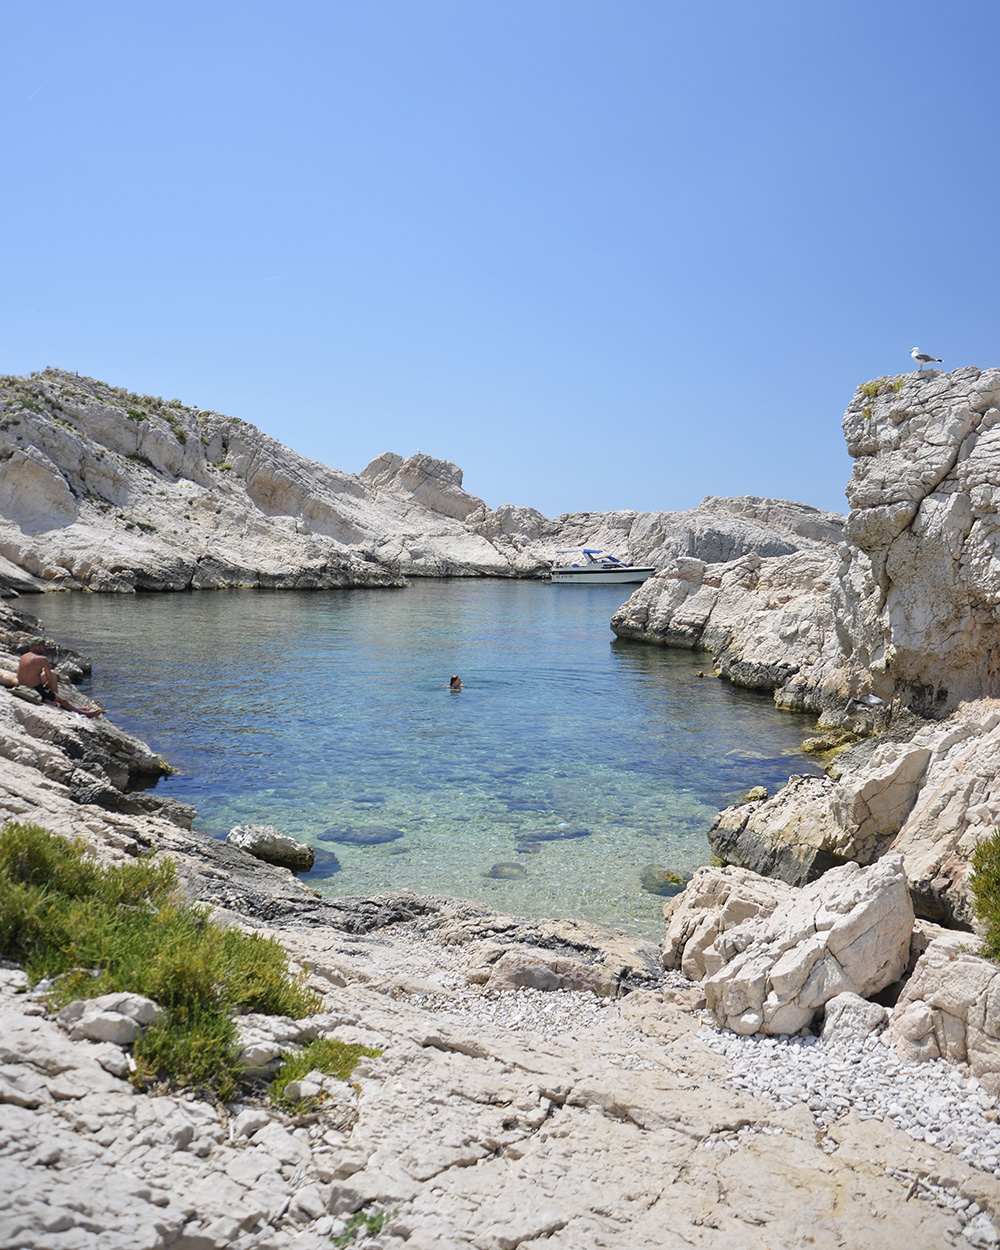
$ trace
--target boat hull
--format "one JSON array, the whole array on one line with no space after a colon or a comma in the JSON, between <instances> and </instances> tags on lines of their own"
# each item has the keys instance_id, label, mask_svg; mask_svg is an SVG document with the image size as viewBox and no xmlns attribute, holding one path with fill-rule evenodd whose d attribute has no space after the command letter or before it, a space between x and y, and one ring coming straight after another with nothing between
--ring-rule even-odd
<instances>
[{"instance_id":1,"label":"boat hull","mask_svg":"<svg viewBox=\"0 0 1000 1250\"><path fill-rule=\"evenodd\" d=\"M651 567L630 567L610 568L581 566L583 567L556 567L551 570L551 582L558 584L641 584L657 571Z\"/></svg>"}]
</instances>

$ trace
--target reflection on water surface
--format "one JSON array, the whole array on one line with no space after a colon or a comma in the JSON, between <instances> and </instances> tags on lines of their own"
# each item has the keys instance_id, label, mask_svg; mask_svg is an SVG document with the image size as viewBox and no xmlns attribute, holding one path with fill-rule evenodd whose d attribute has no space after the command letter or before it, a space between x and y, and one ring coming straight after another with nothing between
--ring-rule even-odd
<instances>
[{"instance_id":1,"label":"reflection on water surface","mask_svg":"<svg viewBox=\"0 0 1000 1250\"><path fill-rule=\"evenodd\" d=\"M717 809L757 783L775 789L793 772L818 772L797 750L813 719L776 711L768 697L736 689L711 677L710 657L616 641L607 626L627 587L556 587L547 583L449 579L417 582L403 591L264 592L242 591L135 597L52 595L38 605L49 632L89 653L96 663L92 691L118 723L142 736L182 771L160 790L198 806L197 827L222 837L235 823L264 822L337 855L340 871L312 882L326 893L357 894L398 887L477 898L507 913L588 918L662 936L661 899L640 889L639 875L649 863L689 872L709 859L704 833ZM459 694L446 689L452 672L466 684ZM487 876L496 864L514 865L516 870ZM380 828L403 836L365 837Z\"/></svg>"}]
</instances>

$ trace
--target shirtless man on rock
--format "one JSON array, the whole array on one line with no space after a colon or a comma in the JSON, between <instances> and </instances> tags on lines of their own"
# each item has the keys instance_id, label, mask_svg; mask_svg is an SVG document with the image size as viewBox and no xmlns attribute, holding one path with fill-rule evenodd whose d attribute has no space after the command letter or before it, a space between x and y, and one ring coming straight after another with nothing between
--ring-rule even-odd
<instances>
[{"instance_id":1,"label":"shirtless man on rock","mask_svg":"<svg viewBox=\"0 0 1000 1250\"><path fill-rule=\"evenodd\" d=\"M36 637L29 640L19 660L17 678L20 685L36 691L44 702L52 702L57 706L90 717L99 717L103 711L97 706L87 707L74 705L58 693L58 679L49 664L45 652L45 637Z\"/></svg>"}]
</instances>

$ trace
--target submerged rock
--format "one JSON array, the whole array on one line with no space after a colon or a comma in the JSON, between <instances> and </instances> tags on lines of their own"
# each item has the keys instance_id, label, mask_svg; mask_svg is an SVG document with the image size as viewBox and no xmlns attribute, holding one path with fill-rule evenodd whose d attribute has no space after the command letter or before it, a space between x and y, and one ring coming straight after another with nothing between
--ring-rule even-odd
<instances>
[{"instance_id":1,"label":"submerged rock","mask_svg":"<svg viewBox=\"0 0 1000 1250\"><path fill-rule=\"evenodd\" d=\"M313 865L306 875L308 879L324 879L341 871L341 865L338 858L333 852L318 848L315 852L315 857Z\"/></svg>"},{"instance_id":2,"label":"submerged rock","mask_svg":"<svg viewBox=\"0 0 1000 1250\"><path fill-rule=\"evenodd\" d=\"M392 827L377 825L368 825L364 826L346 826L331 828L319 835L321 840L361 846L377 845L395 841L405 836L403 831Z\"/></svg>"},{"instance_id":3,"label":"submerged rock","mask_svg":"<svg viewBox=\"0 0 1000 1250\"><path fill-rule=\"evenodd\" d=\"M591 830L583 827L565 825L567 826L549 826L521 831L515 834L516 841L520 843L535 843L549 841L571 840L591 836Z\"/></svg>"},{"instance_id":4,"label":"submerged rock","mask_svg":"<svg viewBox=\"0 0 1000 1250\"><path fill-rule=\"evenodd\" d=\"M683 890L690 876L660 864L648 864L640 871L640 884L643 889L651 893L664 896L672 896Z\"/></svg>"},{"instance_id":5,"label":"submerged rock","mask_svg":"<svg viewBox=\"0 0 1000 1250\"><path fill-rule=\"evenodd\" d=\"M489 871L485 872L483 876L490 879L507 880L522 879L528 875L526 869L517 863L507 862L501 862L493 865Z\"/></svg>"}]
</instances>

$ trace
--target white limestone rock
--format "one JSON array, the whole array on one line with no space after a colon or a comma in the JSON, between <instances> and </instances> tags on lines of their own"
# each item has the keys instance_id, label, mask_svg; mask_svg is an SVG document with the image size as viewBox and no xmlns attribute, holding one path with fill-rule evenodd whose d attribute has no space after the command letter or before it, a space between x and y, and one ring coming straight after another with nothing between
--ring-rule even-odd
<instances>
[{"instance_id":1,"label":"white limestone rock","mask_svg":"<svg viewBox=\"0 0 1000 1250\"><path fill-rule=\"evenodd\" d=\"M717 971L736 953L736 948L728 944L728 936L749 920L767 919L780 904L787 903L793 896L792 889L739 866L698 868L684 890L664 905L664 914L667 924L663 953L664 967L679 969L692 980L699 981Z\"/></svg>"},{"instance_id":2,"label":"white limestone rock","mask_svg":"<svg viewBox=\"0 0 1000 1250\"><path fill-rule=\"evenodd\" d=\"M995 763L1000 746L1000 700L989 699L961 705L949 718L930 722L913 721L916 730L899 742L890 738L852 748L836 759L838 778L795 778L768 801L737 805L720 812L707 836L714 851L727 860L798 885L846 858L868 865L887 852L901 854L916 913L934 921L969 926L974 922L968 888L969 860L974 846L1000 823L1000 782Z\"/></svg>"},{"instance_id":3,"label":"white limestone rock","mask_svg":"<svg viewBox=\"0 0 1000 1250\"><path fill-rule=\"evenodd\" d=\"M820 708L823 691L806 679L835 642L831 589L839 558L827 547L764 559L752 551L726 564L711 564L689 557L678 558L638 588L614 615L611 627L618 636L657 644L713 652L717 672L744 686L774 691L777 704L795 710Z\"/></svg>"},{"instance_id":4,"label":"white limestone rock","mask_svg":"<svg viewBox=\"0 0 1000 1250\"><path fill-rule=\"evenodd\" d=\"M847 490L851 511L837 555L806 551L783 557L757 550L762 559L743 558L708 570L681 560L641 586L616 615L612 626L621 636L712 651L718 670L739 684L775 690L780 705L820 710L841 705L849 696L872 693L887 702L896 697L918 710L941 714L964 700L1000 696L1000 669L992 659L1000 640L997 545L1000 534L1000 369L982 370L970 367L947 373L909 374L898 392L890 386L872 398L859 390L846 411L842 427L855 467Z\"/></svg>"},{"instance_id":5,"label":"white limestone rock","mask_svg":"<svg viewBox=\"0 0 1000 1250\"><path fill-rule=\"evenodd\" d=\"M735 953L720 970L705 978L706 1005L718 1025L740 1033L792 1034L812 1022L818 1010L837 995L848 991L866 998L898 979L906 965L914 919L900 857L889 857L866 869L852 863L834 869L781 904L764 920L752 919L726 936Z\"/></svg>"},{"instance_id":6,"label":"white limestone rock","mask_svg":"<svg viewBox=\"0 0 1000 1250\"><path fill-rule=\"evenodd\" d=\"M57 1020L68 1029L71 1040L85 1039L123 1046L133 1045L144 1028L156 1023L162 1016L162 1009L153 1000L134 993L117 992L86 1000L76 1000L65 1007L58 1013Z\"/></svg>"},{"instance_id":7,"label":"white limestone rock","mask_svg":"<svg viewBox=\"0 0 1000 1250\"><path fill-rule=\"evenodd\" d=\"M251 824L233 827L227 835L226 842L265 862L285 867L294 872L307 872L314 866L315 854L311 847L287 835L279 833L273 826Z\"/></svg>"},{"instance_id":8,"label":"white limestone rock","mask_svg":"<svg viewBox=\"0 0 1000 1250\"><path fill-rule=\"evenodd\" d=\"M977 954L979 942L968 934L950 931L934 939L920 957L901 994L883 1038L905 1062L921 1062L943 1057L951 1063L968 1063L973 1074L994 1097L1000 1095L1000 967Z\"/></svg>"},{"instance_id":9,"label":"white limestone rock","mask_svg":"<svg viewBox=\"0 0 1000 1250\"><path fill-rule=\"evenodd\" d=\"M828 548L838 537L844 519L787 501L707 499L699 508L680 512L576 513L549 520L534 509L506 504L495 510L464 489L461 468L432 456L383 453L356 476L307 460L243 421L149 396L137 396L75 374L49 369L29 379L0 380L0 405L5 413L0 447L0 586L80 588L119 593L240 586L304 588L361 585L399 586L405 577L454 575L545 576L559 548L594 544L629 562L663 564L679 554L724 561L754 551L776 556L804 548Z\"/></svg>"},{"instance_id":10,"label":"white limestone rock","mask_svg":"<svg viewBox=\"0 0 1000 1250\"><path fill-rule=\"evenodd\" d=\"M716 817L706 835L713 852L728 862L794 886L806 884L830 868L850 858L857 858L857 841L837 820L833 809L835 785L828 777L791 776L787 785L771 798L741 803L722 810Z\"/></svg>"},{"instance_id":11,"label":"white limestone rock","mask_svg":"<svg viewBox=\"0 0 1000 1250\"><path fill-rule=\"evenodd\" d=\"M589 990L602 997L614 995L618 988L617 978L602 964L588 964L581 960L538 952L533 954L522 951L508 951L502 955L492 967L486 985L496 991L530 988L546 991L569 990Z\"/></svg>"},{"instance_id":12,"label":"white limestone rock","mask_svg":"<svg viewBox=\"0 0 1000 1250\"><path fill-rule=\"evenodd\" d=\"M888 1016L887 1008L849 992L844 992L826 1002L822 1034L823 1041L828 1044L839 1045L865 1037L885 1022Z\"/></svg>"}]
</instances>

